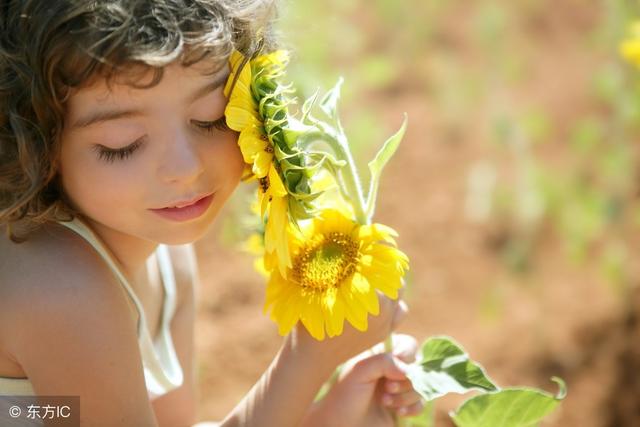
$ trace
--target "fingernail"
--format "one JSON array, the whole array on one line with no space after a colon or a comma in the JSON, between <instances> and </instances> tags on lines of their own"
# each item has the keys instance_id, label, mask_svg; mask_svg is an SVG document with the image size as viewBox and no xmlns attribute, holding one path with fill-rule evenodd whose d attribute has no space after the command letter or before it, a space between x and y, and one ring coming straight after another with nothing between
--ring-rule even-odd
<instances>
[{"instance_id":1,"label":"fingernail","mask_svg":"<svg viewBox=\"0 0 640 427\"><path fill-rule=\"evenodd\" d=\"M399 390L399 386L398 383L392 382L394 383L390 383L388 387L390 392L397 392Z\"/></svg>"},{"instance_id":2,"label":"fingernail","mask_svg":"<svg viewBox=\"0 0 640 427\"><path fill-rule=\"evenodd\" d=\"M386 393L383 397L383 404L387 406L389 406L392 404L393 400L391 396L387 394Z\"/></svg>"},{"instance_id":3,"label":"fingernail","mask_svg":"<svg viewBox=\"0 0 640 427\"><path fill-rule=\"evenodd\" d=\"M405 407L401 407L397 412L397 413L399 416L403 416L407 414L407 408Z\"/></svg>"},{"instance_id":4,"label":"fingernail","mask_svg":"<svg viewBox=\"0 0 640 427\"><path fill-rule=\"evenodd\" d=\"M400 359L398 357L394 357L394 363L397 368L406 376L407 373L410 365L404 362Z\"/></svg>"}]
</instances>

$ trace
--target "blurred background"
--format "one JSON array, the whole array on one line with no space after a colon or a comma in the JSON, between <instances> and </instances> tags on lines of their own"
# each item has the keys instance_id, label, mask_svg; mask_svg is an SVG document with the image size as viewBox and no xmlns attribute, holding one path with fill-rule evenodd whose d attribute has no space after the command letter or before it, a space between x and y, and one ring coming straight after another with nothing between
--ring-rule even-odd
<instances>
[{"instance_id":1,"label":"blurred background","mask_svg":"<svg viewBox=\"0 0 640 427\"><path fill-rule=\"evenodd\" d=\"M544 426L616 427L640 425L640 262L637 257L640 239L640 71L621 61L617 50L629 22L640 15L637 2L617 0L419 0L292 0L284 2L279 25L284 45L293 50L289 79L296 83L300 99L331 87L340 75L345 77L340 112L360 165L366 165L381 144L400 126L405 111L410 125L398 152L383 174L375 219L400 231L399 245L412 259L406 299L412 311L400 329L422 342L427 336L445 334L457 339L500 386L529 385L556 392L550 376L564 377L570 394ZM195 244L202 274L196 330L201 419L221 419L246 394L275 356L282 340L274 323L262 314L265 281L253 269L254 257L243 251L240 217L247 209L246 199L255 193L243 185L207 237ZM466 397L454 396L437 403L436 426L452 426L446 414Z\"/></svg>"}]
</instances>

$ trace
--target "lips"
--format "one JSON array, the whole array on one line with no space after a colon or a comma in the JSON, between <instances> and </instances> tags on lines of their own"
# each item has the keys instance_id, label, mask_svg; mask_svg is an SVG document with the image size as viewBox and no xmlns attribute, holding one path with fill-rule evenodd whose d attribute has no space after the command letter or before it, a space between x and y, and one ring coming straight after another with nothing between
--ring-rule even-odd
<instances>
[{"instance_id":1,"label":"lips","mask_svg":"<svg viewBox=\"0 0 640 427\"><path fill-rule=\"evenodd\" d=\"M189 206L194 204L205 197L206 197L213 193L207 193L188 199L183 199L180 201L171 203L160 209L164 209L181 208Z\"/></svg>"},{"instance_id":2,"label":"lips","mask_svg":"<svg viewBox=\"0 0 640 427\"><path fill-rule=\"evenodd\" d=\"M205 196L188 205L181 207L169 207L157 209L151 209L152 212L166 219L174 221L188 221L198 218L208 211L214 197L215 193L210 194Z\"/></svg>"}]
</instances>

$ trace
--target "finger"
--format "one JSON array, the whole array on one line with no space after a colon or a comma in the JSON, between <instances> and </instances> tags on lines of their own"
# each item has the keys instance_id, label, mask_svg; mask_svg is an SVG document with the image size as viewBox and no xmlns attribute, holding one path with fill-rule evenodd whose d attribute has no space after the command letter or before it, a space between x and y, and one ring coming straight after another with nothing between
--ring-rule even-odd
<instances>
[{"instance_id":1,"label":"finger","mask_svg":"<svg viewBox=\"0 0 640 427\"><path fill-rule=\"evenodd\" d=\"M403 334L397 334L393 333L393 356L405 363L412 363L415 359L415 351L417 351L417 343L413 337ZM346 366L352 366L357 362L374 354L385 353L385 342L379 342L377 344L353 357L348 361ZM415 349L411 355L412 349L415 343Z\"/></svg>"},{"instance_id":2,"label":"finger","mask_svg":"<svg viewBox=\"0 0 640 427\"><path fill-rule=\"evenodd\" d=\"M407 416L416 416L422 413L425 406L425 404L422 400L411 405L402 407L399 408L395 411L397 415L402 417Z\"/></svg>"},{"instance_id":3,"label":"finger","mask_svg":"<svg viewBox=\"0 0 640 427\"><path fill-rule=\"evenodd\" d=\"M421 395L412 390L402 393L391 394L387 393L383 393L382 398L382 404L387 407L397 409L403 407L407 407L413 405L418 402L422 401Z\"/></svg>"},{"instance_id":4,"label":"finger","mask_svg":"<svg viewBox=\"0 0 640 427\"><path fill-rule=\"evenodd\" d=\"M393 318L391 326L391 331L395 330L402 322L406 318L408 311L408 306L403 300L399 300Z\"/></svg>"},{"instance_id":5,"label":"finger","mask_svg":"<svg viewBox=\"0 0 640 427\"><path fill-rule=\"evenodd\" d=\"M416 360L416 356L418 348L418 344L416 339L412 336L407 334L393 334L393 355L401 360L406 363L412 363Z\"/></svg>"},{"instance_id":6,"label":"finger","mask_svg":"<svg viewBox=\"0 0 640 427\"><path fill-rule=\"evenodd\" d=\"M352 379L358 382L375 382L384 377L393 380L401 380L406 379L405 373L407 368L403 362L393 357L387 353L380 353L365 358L356 362L348 375Z\"/></svg>"},{"instance_id":7,"label":"finger","mask_svg":"<svg viewBox=\"0 0 640 427\"><path fill-rule=\"evenodd\" d=\"M418 344L416 340L413 336L407 334L393 333L392 336L392 341L393 347L392 354L397 358L403 362L409 364L413 363L415 361L418 348ZM364 355L368 355L371 353L380 353L385 352L385 342L380 342L361 354Z\"/></svg>"},{"instance_id":8,"label":"finger","mask_svg":"<svg viewBox=\"0 0 640 427\"><path fill-rule=\"evenodd\" d=\"M407 380L393 380L385 379L383 388L386 393L392 394L403 393L414 390L411 381Z\"/></svg>"}]
</instances>

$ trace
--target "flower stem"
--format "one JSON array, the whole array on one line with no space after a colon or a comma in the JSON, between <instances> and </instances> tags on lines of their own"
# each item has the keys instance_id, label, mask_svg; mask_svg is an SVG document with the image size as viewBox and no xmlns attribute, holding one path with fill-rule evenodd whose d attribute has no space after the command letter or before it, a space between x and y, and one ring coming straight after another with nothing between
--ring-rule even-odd
<instances>
[{"instance_id":1,"label":"flower stem","mask_svg":"<svg viewBox=\"0 0 640 427\"><path fill-rule=\"evenodd\" d=\"M363 225L369 225L371 220L368 207L366 206L361 183L355 163L348 143L342 131L336 135L332 135L331 139L324 139L331 147L339 159L346 161L346 165L340 169L340 183L343 187L343 191L349 198L358 222ZM384 352L391 354L393 349L393 335L391 332L384 341ZM404 424L400 417L393 411L389 410L391 416L395 427L402 427ZM373 208L369 211L373 212Z\"/></svg>"},{"instance_id":2,"label":"flower stem","mask_svg":"<svg viewBox=\"0 0 640 427\"><path fill-rule=\"evenodd\" d=\"M384 343L384 346L385 352L390 353L392 352L393 348L393 335L391 332L386 339Z\"/></svg>"},{"instance_id":3,"label":"flower stem","mask_svg":"<svg viewBox=\"0 0 640 427\"><path fill-rule=\"evenodd\" d=\"M321 140L329 146L338 160L344 161L345 165L340 168L337 176L335 177L341 188L341 193L346 194L352 207L353 207L357 222L363 225L368 225L371 219L367 213L361 182L358 173L348 142L344 133L339 125L337 130L318 121L314 121L315 125L320 129L315 140ZM330 170L329 172L335 172Z\"/></svg>"},{"instance_id":4,"label":"flower stem","mask_svg":"<svg viewBox=\"0 0 640 427\"><path fill-rule=\"evenodd\" d=\"M340 170L342 181L344 185L345 193L349 195L353 206L356 219L360 224L365 225L369 224L371 220L367 214L366 210L364 197L361 183L354 160L347 141L339 136L337 139L337 143L338 154L346 163L345 167Z\"/></svg>"}]
</instances>

